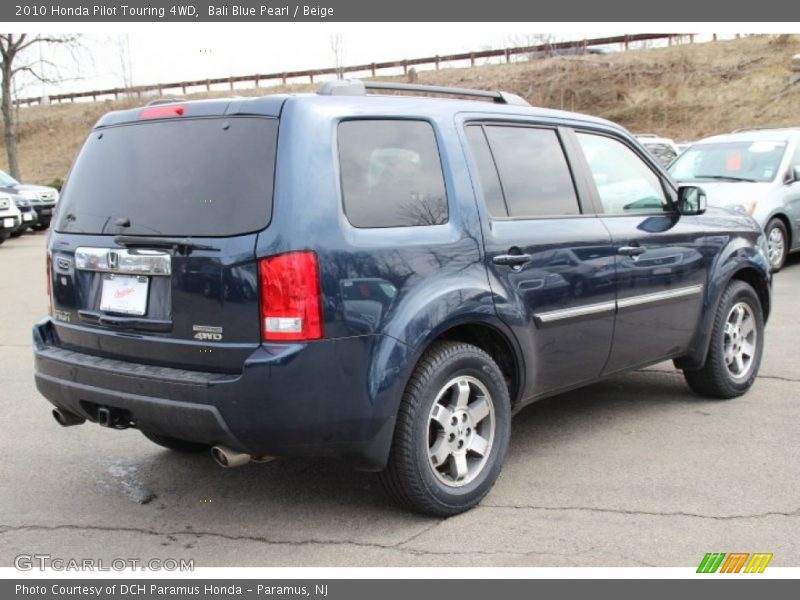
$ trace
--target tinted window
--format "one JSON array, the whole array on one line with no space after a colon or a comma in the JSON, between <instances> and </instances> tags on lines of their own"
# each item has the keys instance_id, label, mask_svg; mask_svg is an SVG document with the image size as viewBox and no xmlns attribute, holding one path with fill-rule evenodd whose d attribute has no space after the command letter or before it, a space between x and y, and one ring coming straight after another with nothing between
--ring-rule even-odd
<instances>
[{"instance_id":1,"label":"tinted window","mask_svg":"<svg viewBox=\"0 0 800 600\"><path fill-rule=\"evenodd\" d=\"M469 126L466 131L468 141L477 166L480 187L483 193L484 201L491 216L498 217L505 217L509 216L499 179L492 155L482 127L478 126Z\"/></svg>"},{"instance_id":2,"label":"tinted window","mask_svg":"<svg viewBox=\"0 0 800 600\"><path fill-rule=\"evenodd\" d=\"M666 211L669 207L659 178L646 163L629 148L619 141L608 137L578 132L577 136L592 173L605 214L620 214L642 212Z\"/></svg>"},{"instance_id":3,"label":"tinted window","mask_svg":"<svg viewBox=\"0 0 800 600\"><path fill-rule=\"evenodd\" d=\"M400 120L355 120L342 122L338 129L338 141L345 212L349 221L356 227L384 227L434 225L448 222L447 202L440 159L433 129L428 122Z\"/></svg>"},{"instance_id":4,"label":"tinted window","mask_svg":"<svg viewBox=\"0 0 800 600\"><path fill-rule=\"evenodd\" d=\"M119 233L180 236L225 236L260 230L268 224L271 216L272 193L278 121L274 119L241 118L179 119L144 122L94 131L87 140L72 169L60 201L58 230L82 233ZM130 219L130 227L122 228L114 224L119 219Z\"/></svg>"},{"instance_id":5,"label":"tinted window","mask_svg":"<svg viewBox=\"0 0 800 600\"><path fill-rule=\"evenodd\" d=\"M572 215L580 212L575 190L567 162L555 130L521 127L486 126L485 130L499 173L510 217L533 217L555 215Z\"/></svg>"}]
</instances>

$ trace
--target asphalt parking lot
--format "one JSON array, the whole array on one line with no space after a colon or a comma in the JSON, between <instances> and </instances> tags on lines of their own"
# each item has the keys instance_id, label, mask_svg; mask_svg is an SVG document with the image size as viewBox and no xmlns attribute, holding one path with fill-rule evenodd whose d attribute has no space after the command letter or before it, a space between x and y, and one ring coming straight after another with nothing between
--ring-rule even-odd
<instances>
[{"instance_id":1,"label":"asphalt parking lot","mask_svg":"<svg viewBox=\"0 0 800 600\"><path fill-rule=\"evenodd\" d=\"M772 566L800 566L800 377L796 347L800 331L800 256L794 256L774 282L774 310L767 328L767 344L759 380L747 395L731 402L706 401L691 394L679 373L667 363L534 404L516 417L507 464L496 487L476 510L444 521L405 513L388 502L373 474L355 472L335 461L291 459L227 470L219 468L208 455L177 455L152 444L136 431L112 432L93 425L61 429L50 416L50 405L35 391L29 327L46 312L44 233L7 241L0 248L0 398L0 566L12 566L15 555L39 553L64 558L185 558L201 566L696 566L706 552L773 552Z\"/></svg>"}]
</instances>

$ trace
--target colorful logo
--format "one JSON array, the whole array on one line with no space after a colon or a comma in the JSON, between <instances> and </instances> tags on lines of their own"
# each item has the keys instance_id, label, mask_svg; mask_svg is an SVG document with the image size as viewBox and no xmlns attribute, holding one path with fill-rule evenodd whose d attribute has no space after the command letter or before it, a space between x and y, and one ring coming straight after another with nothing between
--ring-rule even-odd
<instances>
[{"instance_id":1,"label":"colorful logo","mask_svg":"<svg viewBox=\"0 0 800 600\"><path fill-rule=\"evenodd\" d=\"M773 557L773 553L706 553L697 569L696 573L763 573L769 563Z\"/></svg>"}]
</instances>

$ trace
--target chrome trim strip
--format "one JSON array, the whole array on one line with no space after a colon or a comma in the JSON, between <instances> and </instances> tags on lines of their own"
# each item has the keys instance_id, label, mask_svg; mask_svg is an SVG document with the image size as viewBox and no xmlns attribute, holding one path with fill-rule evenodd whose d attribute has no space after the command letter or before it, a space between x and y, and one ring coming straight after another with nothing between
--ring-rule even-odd
<instances>
[{"instance_id":1,"label":"chrome trim strip","mask_svg":"<svg viewBox=\"0 0 800 600\"><path fill-rule=\"evenodd\" d=\"M536 314L535 318L543 324L559 320L573 318L602 313L615 310L616 306L615 301L609 301L572 308L555 310Z\"/></svg>"},{"instance_id":2,"label":"chrome trim strip","mask_svg":"<svg viewBox=\"0 0 800 600\"><path fill-rule=\"evenodd\" d=\"M171 257L169 253L164 251L147 249L125 249L80 247L75 250L75 266L78 270L125 274L160 276L171 276Z\"/></svg>"},{"instance_id":3,"label":"chrome trim strip","mask_svg":"<svg viewBox=\"0 0 800 600\"><path fill-rule=\"evenodd\" d=\"M550 324L557 321L582 317L652 303L667 301L701 293L704 287L702 284L677 289L652 293L620 299L616 301L609 301L571 308L556 310L534 314L535 320L542 325Z\"/></svg>"},{"instance_id":4,"label":"chrome trim strip","mask_svg":"<svg viewBox=\"0 0 800 600\"><path fill-rule=\"evenodd\" d=\"M670 300L701 293L704 286L700 284L692 286L659 292L619 299L617 302L618 308L626 308L651 303Z\"/></svg>"}]
</instances>

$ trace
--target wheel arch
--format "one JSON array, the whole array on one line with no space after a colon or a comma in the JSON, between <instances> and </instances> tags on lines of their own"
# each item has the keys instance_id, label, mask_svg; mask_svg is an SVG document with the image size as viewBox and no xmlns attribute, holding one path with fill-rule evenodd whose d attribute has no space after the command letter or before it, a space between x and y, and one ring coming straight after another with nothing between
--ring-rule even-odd
<instances>
[{"instance_id":1,"label":"wheel arch","mask_svg":"<svg viewBox=\"0 0 800 600\"><path fill-rule=\"evenodd\" d=\"M699 329L691 349L687 354L674 360L676 368L693 370L702 368L705 363L712 335L712 329L718 305L724 291L732 281L736 280L745 282L753 288L758 296L762 307L764 321L767 321L771 307L771 278L768 265L740 257L736 259L731 259L719 275L714 280L710 276L703 316L699 325Z\"/></svg>"}]
</instances>

